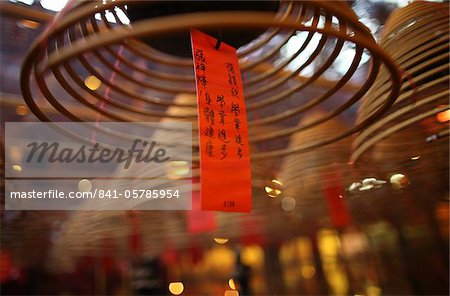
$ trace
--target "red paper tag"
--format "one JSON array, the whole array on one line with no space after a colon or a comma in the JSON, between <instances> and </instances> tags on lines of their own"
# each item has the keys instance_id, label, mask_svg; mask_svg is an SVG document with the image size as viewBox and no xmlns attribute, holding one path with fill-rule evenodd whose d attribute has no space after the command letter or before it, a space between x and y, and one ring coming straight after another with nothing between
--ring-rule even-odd
<instances>
[{"instance_id":1,"label":"red paper tag","mask_svg":"<svg viewBox=\"0 0 450 296\"><path fill-rule=\"evenodd\" d=\"M251 176L247 121L242 82L239 67L238 59L234 48L222 42L219 49L215 49L218 40L192 28L191 37L197 90L200 146L202 209L235 212L249 212L251 208Z\"/></svg>"}]
</instances>

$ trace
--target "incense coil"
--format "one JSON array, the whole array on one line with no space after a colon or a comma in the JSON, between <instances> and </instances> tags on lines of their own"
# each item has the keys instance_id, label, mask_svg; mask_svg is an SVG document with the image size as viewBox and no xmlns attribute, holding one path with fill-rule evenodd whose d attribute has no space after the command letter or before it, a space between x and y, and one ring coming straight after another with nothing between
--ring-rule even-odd
<instances>
[{"instance_id":1,"label":"incense coil","mask_svg":"<svg viewBox=\"0 0 450 296\"><path fill-rule=\"evenodd\" d=\"M347 163L350 155L351 140L348 138L342 140L320 148L313 151L309 151L301 155L293 155L287 156L283 161L279 173L279 179L283 184L283 195L296 198L296 211L300 213L305 217L328 217L324 194L324 190L328 187L341 186L344 192L344 186L352 179L350 169ZM333 134L340 132L346 128L344 124L336 119L334 119L319 127L314 128L303 134L294 136L290 141L290 145L295 145L316 138L325 138ZM313 120L321 114L317 113L310 116L303 120L307 122Z\"/></svg>"},{"instance_id":2,"label":"incense coil","mask_svg":"<svg viewBox=\"0 0 450 296\"><path fill-rule=\"evenodd\" d=\"M434 169L421 165L410 168L413 172L432 171L448 172L448 138L427 143L427 138L435 134L448 135L448 124L439 122L435 116L439 113L449 109L448 99L449 95L449 61L448 56L449 48L448 5L425 2L416 2L393 13L386 24L381 41L381 46L397 61L403 72L403 80L399 97L389 112L376 123L359 134L354 141L352 159L359 167L382 171L394 171L411 162L411 158L418 157L431 158L435 159ZM389 75L382 67L379 79L363 99L358 115L358 121L362 121L370 115L376 109L383 97Z\"/></svg>"},{"instance_id":3,"label":"incense coil","mask_svg":"<svg viewBox=\"0 0 450 296\"><path fill-rule=\"evenodd\" d=\"M388 110L397 97L400 80L399 72L392 60L378 46L367 28L359 22L356 16L344 2L311 1L297 2L281 2L278 14L255 12L208 12L176 15L145 20L128 25L122 22L118 16L125 13L125 5L132 5L131 1L117 0L100 4L93 1L73 2L61 12L32 46L24 62L21 75L21 86L24 98L33 113L42 121L57 121L62 119L47 115L40 107L44 105L42 97L67 120L76 121L87 121L82 114L77 114L64 107L65 102L75 102L97 112L102 120L125 121L158 121L164 118L191 120L197 116L187 113L168 115L167 107L193 108L196 104L181 104L174 101L174 96L180 93L195 93L192 61L171 56L157 51L142 42L138 38L178 32L192 27L211 28L259 28L268 30L254 41L238 50L244 85L249 128L259 128L281 122L294 121L337 95L355 74L364 53L370 53L372 65L364 83L344 103L339 102L334 109L315 121L303 126L289 125L272 132L255 135L249 138L250 144L263 143L272 143L296 133L301 133L326 122L352 107L371 86L378 74L379 66L383 63L389 70L391 83L389 93L376 112L340 134L295 147L284 147L252 153L252 159L263 159L307 151L333 142L348 136L368 126ZM311 88L335 62L344 49L354 47L354 59L341 80L330 86L328 90L304 103L296 102L293 107L279 114L271 112L274 105L284 103L293 96ZM298 49L283 56L280 52L297 32L307 32ZM95 91L84 85L84 77L94 75L105 86ZM309 45L312 49L306 61L294 63ZM298 76L309 67L314 70L310 76L299 80ZM114 19L115 24L109 22L107 17ZM331 50L326 57L326 48ZM194 161L198 159L198 155L194 155ZM285 70L294 67L290 72Z\"/></svg>"}]
</instances>

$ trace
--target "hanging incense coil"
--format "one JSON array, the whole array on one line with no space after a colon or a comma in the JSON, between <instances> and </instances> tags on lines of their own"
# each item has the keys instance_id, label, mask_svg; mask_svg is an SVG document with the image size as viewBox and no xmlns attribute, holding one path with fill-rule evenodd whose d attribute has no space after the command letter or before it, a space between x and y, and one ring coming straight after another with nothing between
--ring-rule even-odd
<instances>
[{"instance_id":1,"label":"hanging incense coil","mask_svg":"<svg viewBox=\"0 0 450 296\"><path fill-rule=\"evenodd\" d=\"M449 129L444 112L449 110L448 98L450 93L449 88L449 28L448 24L449 8L446 3L415 2L410 5L394 12L387 22L381 40L381 45L398 63L403 72L403 80L399 97L389 112L381 118L375 124L358 134L353 144L352 160L360 170L389 178L389 174L405 171L417 184L426 183L428 188L433 188L433 192L448 191L449 147L448 133ZM386 95L389 73L386 69L382 68L379 77L372 88L363 99L358 115L359 123L371 115Z\"/></svg>"},{"instance_id":2,"label":"hanging incense coil","mask_svg":"<svg viewBox=\"0 0 450 296\"><path fill-rule=\"evenodd\" d=\"M32 46L24 62L21 75L21 86L25 100L33 113L42 121L88 121L83 114L75 113L64 106L70 102L98 112L100 120L136 122L158 121L163 118L190 120L195 120L197 115L190 112L168 115L168 107L175 106L189 110L196 107L196 103L177 103L173 98L180 93L195 94L192 60L161 52L143 42L143 38L156 38L186 31L191 27L201 28L206 30L249 29L264 32L256 39L238 49L244 86L249 128L259 129L276 124L280 128L271 132L256 134L249 138L250 144L265 145L269 150L252 153L251 159L264 159L307 151L344 138L368 126L388 110L397 97L400 79L398 69L386 53L378 47L369 31L344 2L329 1L279 1L278 12L244 11L231 12L215 11L205 11L149 18L129 23L126 15L128 6L140 5L140 1L93 1L72 1L56 18ZM352 107L372 85L378 75L380 64L388 68L389 84L387 93L375 112L341 133L293 147L278 147L272 144L325 123ZM371 56L369 72L359 87L344 101L340 98L331 111L307 125L295 126L300 117L309 113L316 107L336 99L337 95L357 74L364 55ZM353 58L341 80L327 85L327 90L303 102L292 99L322 81L326 71L332 71L336 61L345 52ZM288 101L292 103L289 109L277 114L273 112L274 105L286 105ZM49 104L64 117L48 114L42 107ZM87 77L94 81L94 87L85 85ZM295 40L300 42L292 47ZM194 155L194 161L198 159L198 155Z\"/></svg>"},{"instance_id":3,"label":"hanging incense coil","mask_svg":"<svg viewBox=\"0 0 450 296\"><path fill-rule=\"evenodd\" d=\"M296 211L305 216L327 217L324 189L331 186L342 186L343 192L345 184L351 179L349 167L347 163L350 155L351 140L348 138L342 140L300 155L292 155L288 156L284 159L279 172L279 179L283 184L283 195L292 197L296 199ZM315 138L325 138L332 134L338 133L346 128L345 124L336 119L334 119L321 126L314 128L305 133L294 135L289 142L293 146L310 141ZM322 114L317 113L306 118L300 124L311 121Z\"/></svg>"},{"instance_id":4,"label":"hanging incense coil","mask_svg":"<svg viewBox=\"0 0 450 296\"><path fill-rule=\"evenodd\" d=\"M132 251L129 245L129 238L131 234L131 228L128 216L128 211L119 211L77 211L70 215L64 228L51 253L50 264L50 269L61 270L70 270L78 257L82 257L87 255L98 256L107 248L112 248L117 256L127 258L131 256ZM142 211L138 213L141 225L139 235L144 243L141 247L143 253L149 253L158 254L164 251L166 244L171 243L171 248L182 249L188 247L192 235L187 231L186 216L177 212L161 211ZM230 213L223 215L217 212L217 232L224 236L232 238L240 235L239 230L241 219L249 219L236 212L235 219L230 219ZM271 173L272 163L267 161L253 161L252 166L252 178L256 183ZM254 198L253 215L266 215L270 207L265 198ZM149 173L149 166L135 163L130 168L137 175L142 177ZM195 96L183 94L176 97L175 101L179 103L188 103L196 100ZM181 108L177 106L171 106L166 113L170 115L186 112L188 108ZM211 242L210 234L197 237L197 243L209 246ZM118 179L113 188L119 188L122 184L129 187L129 182L122 182ZM192 175L198 177L198 163L194 163ZM193 180L193 191L199 190L199 184ZM117 170L113 176L121 176L125 171ZM194 115L197 110L193 106L189 111ZM109 241L105 246L105 239ZM252 151L258 149L251 147ZM169 120L164 118L162 122ZM195 126L197 122L191 122Z\"/></svg>"}]
</instances>

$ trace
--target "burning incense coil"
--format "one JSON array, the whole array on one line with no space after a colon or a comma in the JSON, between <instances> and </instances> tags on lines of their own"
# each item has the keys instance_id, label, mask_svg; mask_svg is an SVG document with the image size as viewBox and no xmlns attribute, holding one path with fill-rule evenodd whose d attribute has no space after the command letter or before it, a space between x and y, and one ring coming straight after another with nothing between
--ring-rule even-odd
<instances>
[{"instance_id":1,"label":"burning incense coil","mask_svg":"<svg viewBox=\"0 0 450 296\"><path fill-rule=\"evenodd\" d=\"M370 127L358 134L353 144L352 161L361 167L368 167L381 170L395 170L422 157L434 159L441 172L448 172L448 138L444 138L448 131L448 115L449 79L449 62L448 57L449 47L448 22L449 10L448 5L425 2L416 2L393 13L386 23L380 45L397 61L403 72L403 80L399 97L389 112ZM374 112L385 98L389 83L389 72L382 67L379 77L372 88L363 99L358 116L358 122L362 122ZM429 143L428 138L433 138L433 135L441 135L436 137L436 141ZM422 167L428 172L436 169ZM422 170L416 167L412 170Z\"/></svg>"},{"instance_id":2,"label":"burning incense coil","mask_svg":"<svg viewBox=\"0 0 450 296\"><path fill-rule=\"evenodd\" d=\"M268 159L311 150L344 138L370 125L388 110L398 96L401 75L392 60L376 43L370 32L344 2L310 1L280 1L275 13L272 8L259 9L255 4L255 11L227 11L226 5L214 11L202 9L181 14L153 13L147 18L137 17L131 24L126 14L146 2L117 0L99 3L95 1L71 1L32 46L24 62L21 75L21 87L26 102L34 114L42 121L89 121L85 114L73 111L66 106L80 105L97 113L100 120L136 122L158 121L162 119L195 120L197 115L190 112L196 103L177 103L174 98L180 93L195 94L195 85L191 59L167 54L151 47L160 38L174 38L194 27L213 32L217 30L263 32L260 36L238 49L244 86L249 128L255 130L276 124L279 128L270 132L251 134L250 145L267 147L251 154L251 159ZM350 128L326 138L288 147L286 142L292 134L301 133L325 123L351 109L375 82L382 64L387 70L387 91L373 112ZM327 72L335 70L338 59L347 59L348 64L340 80L331 83L324 78ZM306 125L296 126L300 118L327 104L329 112ZM351 79L361 79L357 68L370 57L371 67L358 87L349 87ZM42 107L50 104L61 116L49 115ZM167 113L171 105L187 110L176 114ZM318 85L326 90L312 94ZM151 9L151 4L146 3L146 9ZM282 111L277 106L288 107Z\"/></svg>"}]
</instances>

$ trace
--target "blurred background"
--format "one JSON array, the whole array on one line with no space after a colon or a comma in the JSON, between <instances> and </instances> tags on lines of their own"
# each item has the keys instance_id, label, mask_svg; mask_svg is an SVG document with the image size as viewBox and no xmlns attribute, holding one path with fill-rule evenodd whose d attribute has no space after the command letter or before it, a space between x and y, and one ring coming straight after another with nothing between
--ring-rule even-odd
<instances>
[{"instance_id":1,"label":"blurred background","mask_svg":"<svg viewBox=\"0 0 450 296\"><path fill-rule=\"evenodd\" d=\"M1 248L1 294L7 295L332 295L449 295L449 150L448 133L450 114L447 103L449 94L448 3L440 1L418 1L421 9L429 9L429 16L407 21L396 27L391 17L400 10L415 4L407 0L354 0L347 3L384 49L391 54L403 71L402 95L391 111L370 129L357 135L305 153L252 163L252 177L260 182L253 187L253 210L250 214L237 213L203 212L199 210L199 192L193 191L193 211L4 211L4 171L2 171ZM21 95L20 70L27 51L55 14L65 6L65 0L1 0L0 5L0 86L2 133L2 168L9 167L18 177L24 168L23 152L17 147L4 147L4 122L30 122L38 120L29 110ZM371 112L370 98L377 96L377 88L372 88L361 101L323 125L291 138L252 147L255 151L264 151L319 139L340 132L360 121ZM333 64L312 87L260 112L259 116L283 112L325 91L346 73L356 49L345 48ZM364 53L357 71L336 98L310 114L290 119L273 126L274 130L309 122L324 112L333 109L340 100L360 88L370 68L370 56ZM296 32L271 61L276 66L294 54L307 36L305 32ZM400 38L403 29L431 38L422 44L408 43L417 53L397 51L395 38ZM61 91L58 99L71 111L96 121L96 114L75 103ZM364 153L356 166L351 160L359 144L372 141L369 153ZM307 59L307 54L294 59L283 68L287 72L294 70ZM87 76L85 82L89 89L106 89L95 77ZM57 121L65 118L44 103L41 107ZM312 64L297 79L309 78L317 65ZM195 102L195 97L179 95L172 100ZM135 60L134 63L158 70L147 60ZM318 38L312 41L312 52L319 42ZM380 136L385 128L395 132ZM127 16L119 14L123 22L127 22ZM182 112L173 107L168 113ZM325 52L333 49L324 46Z\"/></svg>"}]
</instances>

